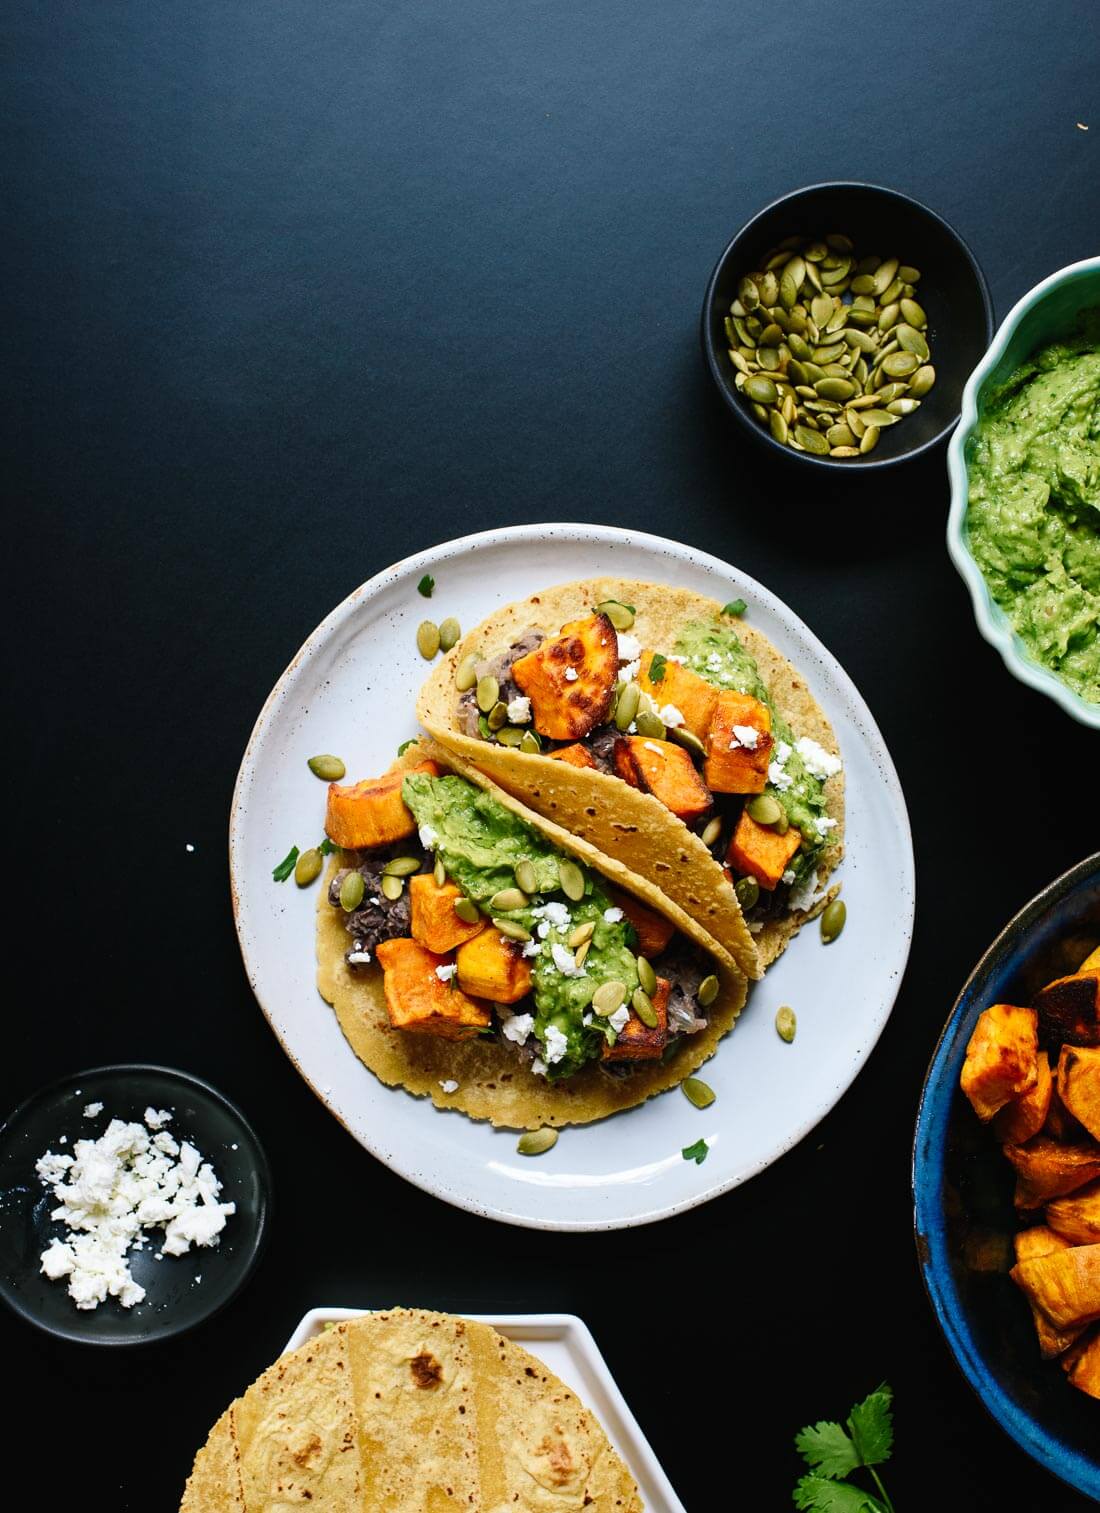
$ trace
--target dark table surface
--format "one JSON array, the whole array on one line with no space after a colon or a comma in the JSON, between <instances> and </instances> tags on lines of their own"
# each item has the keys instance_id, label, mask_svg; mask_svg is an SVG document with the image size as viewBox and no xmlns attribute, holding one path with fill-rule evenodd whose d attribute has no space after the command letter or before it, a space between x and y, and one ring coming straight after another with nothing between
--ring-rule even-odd
<instances>
[{"instance_id":1,"label":"dark table surface","mask_svg":"<svg viewBox=\"0 0 1100 1513\"><path fill-rule=\"evenodd\" d=\"M233 1309L184 1340L130 1354L63 1346L0 1317L10 1440L26 1465L79 1465L81 1492L119 1510L171 1510L206 1429L316 1303L574 1311L585 1317L688 1509L789 1506L796 1431L889 1380L897 1395L898 1442L887 1480L901 1508L1078 1509L1084 1502L1045 1475L989 1420L954 1366L927 1307L913 1252L908 1166L916 1102L929 1055L962 979L1009 914L1096 843L1096 810L1078 812L1097 738L1012 678L976 633L967 596L942 545L948 493L942 453L863 487L783 475L735 436L702 371L696 328L705 279L727 238L757 207L799 184L840 176L892 184L935 207L965 235L988 274L998 314L1049 271L1098 250L1096 4L934 3L866 15L748 3L326 0L98 0L9 0L4 10L4 481L19 528L9 578L8 865L22 901L13 944L24 987L10 996L0 1100L5 1109L57 1074L117 1059L170 1063L211 1078L252 1116L277 1173L277 1222L263 1267ZM868 699L896 760L912 818L920 893L910 967L887 1031L853 1089L803 1144L741 1190L661 1226L592 1237L533 1233L465 1216L400 1181L361 1150L300 1081L252 1000L237 952L228 898L225 824L237 764L263 697L309 630L353 587L396 558L468 530L564 517L667 534L728 558L783 596L835 653Z\"/></svg>"}]
</instances>

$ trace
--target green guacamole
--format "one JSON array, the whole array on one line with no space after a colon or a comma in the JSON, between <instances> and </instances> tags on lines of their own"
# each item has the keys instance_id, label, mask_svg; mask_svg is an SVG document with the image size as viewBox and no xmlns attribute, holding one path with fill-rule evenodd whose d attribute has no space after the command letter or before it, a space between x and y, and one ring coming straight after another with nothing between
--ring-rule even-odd
<instances>
[{"instance_id":1,"label":"green guacamole","mask_svg":"<svg viewBox=\"0 0 1100 1513\"><path fill-rule=\"evenodd\" d=\"M606 1019L592 1015L592 1024L584 1025L594 991L604 982L617 979L625 985L627 1002L639 982L635 955L636 933L625 918L605 920L605 911L617 912L598 878L578 862L585 884L584 897L574 902L561 891L558 864L563 855L538 832L488 794L460 777L413 773L404 779L401 794L422 830L430 827L434 850L452 881L488 915L490 899L500 890L515 888L514 866L528 860L535 868L539 889L525 908L494 915L518 923L530 932L538 949L532 956L534 1017L533 1035L541 1042L549 1079L557 1080L571 1075L599 1054L605 1042L614 1043L615 1032ZM570 976L553 955L555 944L573 958L567 939L579 925L590 922L595 926L582 972ZM547 1032L552 1027L565 1037L566 1049L560 1059L550 1060L561 1043Z\"/></svg>"},{"instance_id":2,"label":"green guacamole","mask_svg":"<svg viewBox=\"0 0 1100 1513\"><path fill-rule=\"evenodd\" d=\"M732 628L715 622L698 622L686 624L676 643L675 652L685 666L715 686L749 695L771 710L775 757L784 754L782 767L791 784L781 789L769 780L765 787L784 807L789 823L800 831L804 840L790 866L799 882L811 873L827 841L817 831L815 821L826 813L824 781L811 774L797 749L795 732L774 705L756 663Z\"/></svg>"},{"instance_id":3,"label":"green guacamole","mask_svg":"<svg viewBox=\"0 0 1100 1513\"><path fill-rule=\"evenodd\" d=\"M1079 337L1042 348L1017 371L987 406L974 434L969 454L969 505L966 526L970 548L996 600L1034 659L1054 672L1083 699L1100 704L1100 308L1085 313Z\"/></svg>"}]
</instances>

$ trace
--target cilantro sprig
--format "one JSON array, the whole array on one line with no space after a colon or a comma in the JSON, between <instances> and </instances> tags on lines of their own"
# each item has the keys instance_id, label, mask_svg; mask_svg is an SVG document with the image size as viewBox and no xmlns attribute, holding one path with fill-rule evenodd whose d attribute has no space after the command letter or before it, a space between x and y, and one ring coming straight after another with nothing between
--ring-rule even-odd
<instances>
[{"instance_id":1,"label":"cilantro sprig","mask_svg":"<svg viewBox=\"0 0 1100 1513\"><path fill-rule=\"evenodd\" d=\"M811 1470L798 1481L792 1496L796 1507L814 1513L894 1513L893 1505L874 1467L888 1460L893 1446L892 1389L885 1383L852 1409L845 1425L827 1420L805 1428L795 1437L796 1448ZM877 1497L849 1479L853 1472L863 1469L877 1488Z\"/></svg>"},{"instance_id":2,"label":"cilantro sprig","mask_svg":"<svg viewBox=\"0 0 1100 1513\"><path fill-rule=\"evenodd\" d=\"M429 574L425 574L419 581L417 585L417 590L424 598L431 598L435 585L435 578Z\"/></svg>"},{"instance_id":3,"label":"cilantro sprig","mask_svg":"<svg viewBox=\"0 0 1100 1513\"><path fill-rule=\"evenodd\" d=\"M709 1147L705 1139L700 1139L692 1145L682 1149L682 1159L689 1161L694 1161L697 1165L701 1165L709 1153Z\"/></svg>"},{"instance_id":4,"label":"cilantro sprig","mask_svg":"<svg viewBox=\"0 0 1100 1513\"><path fill-rule=\"evenodd\" d=\"M666 657L660 653L653 653L648 673L650 683L657 683L663 681L665 677L667 662Z\"/></svg>"},{"instance_id":5,"label":"cilantro sprig","mask_svg":"<svg viewBox=\"0 0 1100 1513\"><path fill-rule=\"evenodd\" d=\"M285 882L294 871L300 853L298 846L292 846L287 855L273 868L272 875L274 881L278 883ZM327 856L339 849L326 835L318 845L317 849L323 856Z\"/></svg>"},{"instance_id":6,"label":"cilantro sprig","mask_svg":"<svg viewBox=\"0 0 1100 1513\"><path fill-rule=\"evenodd\" d=\"M747 607L746 600L739 598L728 603L723 607L722 612L725 616L740 617L745 614Z\"/></svg>"}]
</instances>

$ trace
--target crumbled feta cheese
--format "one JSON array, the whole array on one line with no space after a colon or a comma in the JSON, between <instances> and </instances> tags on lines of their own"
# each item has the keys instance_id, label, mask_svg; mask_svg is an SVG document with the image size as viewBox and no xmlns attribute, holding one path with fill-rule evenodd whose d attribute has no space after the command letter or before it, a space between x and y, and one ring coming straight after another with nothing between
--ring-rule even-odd
<instances>
[{"instance_id":1,"label":"crumbled feta cheese","mask_svg":"<svg viewBox=\"0 0 1100 1513\"><path fill-rule=\"evenodd\" d=\"M448 1094L452 1094L458 1090L460 1085L459 1082L453 1079L445 1079L439 1081L439 1085L444 1092Z\"/></svg>"},{"instance_id":2,"label":"crumbled feta cheese","mask_svg":"<svg viewBox=\"0 0 1100 1513\"><path fill-rule=\"evenodd\" d=\"M568 1040L565 1034L554 1025L550 1023L547 1027L545 1034L545 1059L548 1065L553 1065L559 1062L566 1056L568 1049Z\"/></svg>"},{"instance_id":3,"label":"crumbled feta cheese","mask_svg":"<svg viewBox=\"0 0 1100 1513\"><path fill-rule=\"evenodd\" d=\"M632 720L628 727L628 734L637 734L637 728L636 721Z\"/></svg>"},{"instance_id":4,"label":"crumbled feta cheese","mask_svg":"<svg viewBox=\"0 0 1100 1513\"><path fill-rule=\"evenodd\" d=\"M750 921L748 924L749 931L753 934L757 934L761 932L763 928L763 921Z\"/></svg>"},{"instance_id":5,"label":"crumbled feta cheese","mask_svg":"<svg viewBox=\"0 0 1100 1513\"><path fill-rule=\"evenodd\" d=\"M587 1012L582 1017L582 1024L587 1027L593 1024L594 1016L591 1012Z\"/></svg>"},{"instance_id":6,"label":"crumbled feta cheese","mask_svg":"<svg viewBox=\"0 0 1100 1513\"><path fill-rule=\"evenodd\" d=\"M372 959L371 952L364 950L354 950L347 953L345 960L350 965L365 965L370 963Z\"/></svg>"},{"instance_id":7,"label":"crumbled feta cheese","mask_svg":"<svg viewBox=\"0 0 1100 1513\"><path fill-rule=\"evenodd\" d=\"M502 1022L502 1031L505 1038L519 1045L523 1044L529 1037L533 1029L534 1021L533 1015L529 1013L512 1015Z\"/></svg>"},{"instance_id":8,"label":"crumbled feta cheese","mask_svg":"<svg viewBox=\"0 0 1100 1513\"><path fill-rule=\"evenodd\" d=\"M435 969L435 974L442 983L448 983L454 976L457 970L457 966L453 963L440 966Z\"/></svg>"},{"instance_id":9,"label":"crumbled feta cheese","mask_svg":"<svg viewBox=\"0 0 1100 1513\"><path fill-rule=\"evenodd\" d=\"M640 658L642 648L640 640L635 636L629 633L619 632L618 637L619 662L629 662Z\"/></svg>"},{"instance_id":10,"label":"crumbled feta cheese","mask_svg":"<svg viewBox=\"0 0 1100 1513\"><path fill-rule=\"evenodd\" d=\"M428 851L434 850L438 841L438 832L429 824L426 823L419 826L419 838L422 845Z\"/></svg>"},{"instance_id":11,"label":"crumbled feta cheese","mask_svg":"<svg viewBox=\"0 0 1100 1513\"><path fill-rule=\"evenodd\" d=\"M95 1118L103 1111L104 1104L98 1101L87 1104L83 1110L83 1117L88 1118Z\"/></svg>"},{"instance_id":12,"label":"crumbled feta cheese","mask_svg":"<svg viewBox=\"0 0 1100 1513\"><path fill-rule=\"evenodd\" d=\"M782 875L781 879L782 883L789 885L794 883L796 879L796 874L793 869L787 869Z\"/></svg>"},{"instance_id":13,"label":"crumbled feta cheese","mask_svg":"<svg viewBox=\"0 0 1100 1513\"><path fill-rule=\"evenodd\" d=\"M755 750L758 746L760 733L755 727L743 725L734 725L732 729L734 739L730 741L729 749L733 750L739 746L749 750Z\"/></svg>"},{"instance_id":14,"label":"crumbled feta cheese","mask_svg":"<svg viewBox=\"0 0 1100 1513\"><path fill-rule=\"evenodd\" d=\"M818 892L819 878L816 869L797 887L792 890L789 896L789 906L792 910L804 912L808 911L824 898L828 892L827 888Z\"/></svg>"},{"instance_id":15,"label":"crumbled feta cheese","mask_svg":"<svg viewBox=\"0 0 1100 1513\"><path fill-rule=\"evenodd\" d=\"M666 727L677 728L685 724L685 717L678 707L670 703L660 708L658 712L658 717Z\"/></svg>"},{"instance_id":16,"label":"crumbled feta cheese","mask_svg":"<svg viewBox=\"0 0 1100 1513\"><path fill-rule=\"evenodd\" d=\"M784 740L780 740L775 747L775 758L781 765L785 765L791 754L792 748L790 744Z\"/></svg>"},{"instance_id":17,"label":"crumbled feta cheese","mask_svg":"<svg viewBox=\"0 0 1100 1513\"><path fill-rule=\"evenodd\" d=\"M829 831L837 826L838 822L835 818L825 816L821 816L814 819L814 826L819 836L824 837Z\"/></svg>"},{"instance_id":18,"label":"crumbled feta cheese","mask_svg":"<svg viewBox=\"0 0 1100 1513\"><path fill-rule=\"evenodd\" d=\"M576 681L579 675L575 667L570 666L565 668L563 675L565 681L570 682Z\"/></svg>"},{"instance_id":19,"label":"crumbled feta cheese","mask_svg":"<svg viewBox=\"0 0 1100 1513\"><path fill-rule=\"evenodd\" d=\"M671 661L682 665L686 660L684 656L671 654L666 657L666 661Z\"/></svg>"},{"instance_id":20,"label":"crumbled feta cheese","mask_svg":"<svg viewBox=\"0 0 1100 1513\"><path fill-rule=\"evenodd\" d=\"M528 723L531 719L531 705L529 697L518 696L507 703L507 717L509 722L514 725Z\"/></svg>"},{"instance_id":21,"label":"crumbled feta cheese","mask_svg":"<svg viewBox=\"0 0 1100 1513\"><path fill-rule=\"evenodd\" d=\"M539 954L541 947L539 941L533 939L524 943L521 955L526 958L533 958Z\"/></svg>"},{"instance_id":22,"label":"crumbled feta cheese","mask_svg":"<svg viewBox=\"0 0 1100 1513\"><path fill-rule=\"evenodd\" d=\"M531 1070L533 1074L544 1077L547 1073L547 1065L541 1058L535 1057L531 1063Z\"/></svg>"},{"instance_id":23,"label":"crumbled feta cheese","mask_svg":"<svg viewBox=\"0 0 1100 1513\"><path fill-rule=\"evenodd\" d=\"M824 780L838 773L842 767L841 760L829 752L813 739L808 737L802 737L796 743L796 749L811 774L818 779Z\"/></svg>"},{"instance_id":24,"label":"crumbled feta cheese","mask_svg":"<svg viewBox=\"0 0 1100 1513\"><path fill-rule=\"evenodd\" d=\"M535 917L545 920L549 925L559 929L566 929L570 922L570 912L566 905L556 900L547 903L536 908L532 912Z\"/></svg>"},{"instance_id":25,"label":"crumbled feta cheese","mask_svg":"<svg viewBox=\"0 0 1100 1513\"><path fill-rule=\"evenodd\" d=\"M545 921L541 921L536 928L536 933L539 939L543 941L548 937L551 926Z\"/></svg>"},{"instance_id":26,"label":"crumbled feta cheese","mask_svg":"<svg viewBox=\"0 0 1100 1513\"><path fill-rule=\"evenodd\" d=\"M162 1227L165 1235L161 1254L183 1254L193 1245L214 1245L236 1205L218 1201L222 1183L194 1146L186 1142L179 1147L169 1135L150 1135L144 1125L113 1119L99 1140L77 1140L72 1157L47 1152L36 1164L37 1175L58 1202L50 1217L65 1224L69 1238L55 1238L40 1256L41 1272L52 1280L68 1277L68 1291L79 1310L90 1310L112 1295L127 1309L142 1301L146 1293L131 1275L126 1253L144 1248L147 1228ZM148 1108L145 1117L152 1128L171 1119L171 1113Z\"/></svg>"},{"instance_id":27,"label":"crumbled feta cheese","mask_svg":"<svg viewBox=\"0 0 1100 1513\"><path fill-rule=\"evenodd\" d=\"M640 668L640 658L632 661L620 667L619 672L620 679L624 682L628 683L637 678Z\"/></svg>"},{"instance_id":28,"label":"crumbled feta cheese","mask_svg":"<svg viewBox=\"0 0 1100 1513\"><path fill-rule=\"evenodd\" d=\"M610 924L620 922L624 916L624 911L618 907L611 907L604 911L603 916L604 921Z\"/></svg>"},{"instance_id":29,"label":"crumbled feta cheese","mask_svg":"<svg viewBox=\"0 0 1100 1513\"><path fill-rule=\"evenodd\" d=\"M608 1022L617 1034L621 1033L630 1016L630 1009L624 1004L614 1011L608 1018Z\"/></svg>"},{"instance_id":30,"label":"crumbled feta cheese","mask_svg":"<svg viewBox=\"0 0 1100 1513\"><path fill-rule=\"evenodd\" d=\"M145 1123L150 1129L159 1130L172 1122L172 1113L167 1110L156 1110L150 1106L145 1109L143 1117Z\"/></svg>"},{"instance_id":31,"label":"crumbled feta cheese","mask_svg":"<svg viewBox=\"0 0 1100 1513\"><path fill-rule=\"evenodd\" d=\"M555 942L551 944L551 955L557 970L564 976L569 977L585 975L582 968L577 967L574 954L565 947Z\"/></svg>"},{"instance_id":32,"label":"crumbled feta cheese","mask_svg":"<svg viewBox=\"0 0 1100 1513\"><path fill-rule=\"evenodd\" d=\"M706 665L709 671L720 671L722 663L721 655L716 651L712 651L707 658Z\"/></svg>"},{"instance_id":33,"label":"crumbled feta cheese","mask_svg":"<svg viewBox=\"0 0 1100 1513\"><path fill-rule=\"evenodd\" d=\"M769 765L768 772L768 782L780 792L786 791L792 786L793 780L785 770L785 765L791 754L792 749L788 742L780 741L776 746L774 752L774 758Z\"/></svg>"},{"instance_id":34,"label":"crumbled feta cheese","mask_svg":"<svg viewBox=\"0 0 1100 1513\"><path fill-rule=\"evenodd\" d=\"M645 740L644 745L645 749L653 752L660 757L665 756L662 748L650 740Z\"/></svg>"}]
</instances>

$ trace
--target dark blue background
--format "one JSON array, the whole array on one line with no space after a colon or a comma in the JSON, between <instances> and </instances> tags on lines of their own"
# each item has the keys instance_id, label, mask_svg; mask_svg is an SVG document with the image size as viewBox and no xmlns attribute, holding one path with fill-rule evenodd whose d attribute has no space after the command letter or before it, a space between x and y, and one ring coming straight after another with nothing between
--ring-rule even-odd
<instances>
[{"instance_id":1,"label":"dark blue background","mask_svg":"<svg viewBox=\"0 0 1100 1513\"><path fill-rule=\"evenodd\" d=\"M906 1165L923 1069L958 986L993 933L1039 886L1096 845L1096 809L1083 801L1097 739L1012 679L980 638L942 542L947 496L942 455L870 484L807 482L741 445L702 373L696 320L711 265L732 232L759 206L799 184L836 176L889 183L929 203L962 230L987 272L999 314L1043 275L1100 247L1097 11L1093 1L838 8L635 0L391 4L268 0L9 0L3 10L4 356L0 366L10 520L8 869L22 896L14 954L27 986L10 997L0 1102L6 1108L56 1074L113 1059L171 1062L212 1078L253 1116L278 1174L278 1224L263 1271L233 1311L184 1342L127 1356L60 1347L0 1318L5 1379L18 1388L6 1428L27 1466L80 1466L80 1487L134 1513L174 1507L194 1450L232 1395L271 1360L306 1306L406 1302L456 1309L569 1309L585 1315L689 1510L784 1506L798 1470L792 1434L889 1379L897 1392L898 1444L887 1481L901 1507L1075 1509L1083 1503L1044 1476L985 1418L937 1336L914 1262ZM296 646L335 602L385 564L433 542L493 524L566 518L602 521L668 534L728 557L788 600L841 659L869 700L896 758L914 822L921 899L910 972L885 1038L852 1092L806 1143L744 1189L666 1226L607 1236L544 1236L478 1222L407 1187L361 1152L300 1082L253 1004L237 955L228 902L224 833L232 780L256 711Z\"/></svg>"}]
</instances>

